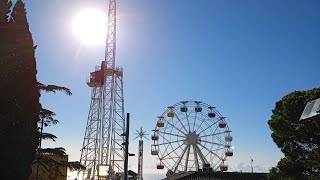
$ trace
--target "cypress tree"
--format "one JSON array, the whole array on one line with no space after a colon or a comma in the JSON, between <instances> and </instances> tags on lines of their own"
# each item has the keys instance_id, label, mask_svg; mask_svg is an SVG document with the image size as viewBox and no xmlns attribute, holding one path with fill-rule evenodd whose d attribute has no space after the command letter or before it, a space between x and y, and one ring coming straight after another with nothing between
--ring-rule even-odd
<instances>
[{"instance_id":1,"label":"cypress tree","mask_svg":"<svg viewBox=\"0 0 320 180\"><path fill-rule=\"evenodd\" d=\"M10 29L9 28L8 18L9 18L8 14L11 12L12 2L7 0L0 0L0 58L4 57L4 56L8 55L7 47L7 43Z\"/></svg>"},{"instance_id":2,"label":"cypress tree","mask_svg":"<svg viewBox=\"0 0 320 180\"><path fill-rule=\"evenodd\" d=\"M48 92L64 91L66 94L71 95L70 89L54 85L45 85L37 81L36 76L37 72L36 68L35 49L27 20L25 7L22 0L18 0L13 8L9 22L8 21L8 14L12 5L11 0L0 0L0 142L5 145L1 149L2 151L0 161L4 165L5 169L1 169L1 179L6 179L23 180L28 178L31 172L31 167L32 163L46 163L39 160L47 154L65 154L64 148L46 149L38 149L38 155L36 156L36 152L39 142L40 134L37 127L37 122L42 119L46 119L46 123L56 123L56 120L51 117L55 114L48 110L43 109L39 102L40 94L40 90ZM85 168L77 162L67 162L64 164L59 164L59 166L66 166L73 170ZM55 139L55 135L44 133L43 138ZM44 159L50 159L49 156Z\"/></svg>"},{"instance_id":3,"label":"cypress tree","mask_svg":"<svg viewBox=\"0 0 320 180\"><path fill-rule=\"evenodd\" d=\"M1 78L2 83L0 87L0 100L1 106L0 111L1 133L1 140L4 140L5 144L2 155L4 160L2 162L8 170L2 170L2 178L7 179L27 179L31 171L31 165L33 161L38 143L39 134L37 130L37 122L39 118L40 108L39 98L40 94L36 77L37 72L36 70L35 49L26 16L26 12L24 4L21 0L17 0L16 4L14 5L9 24L10 35L6 44L6 54L8 54L10 58L7 57L5 61L2 61L2 68L8 71L7 80Z\"/></svg>"},{"instance_id":4,"label":"cypress tree","mask_svg":"<svg viewBox=\"0 0 320 180\"><path fill-rule=\"evenodd\" d=\"M10 8L12 7L12 3L11 0L7 1L9 0L0 0L0 26L6 24L8 20L9 16L8 15L10 12Z\"/></svg>"}]
</instances>

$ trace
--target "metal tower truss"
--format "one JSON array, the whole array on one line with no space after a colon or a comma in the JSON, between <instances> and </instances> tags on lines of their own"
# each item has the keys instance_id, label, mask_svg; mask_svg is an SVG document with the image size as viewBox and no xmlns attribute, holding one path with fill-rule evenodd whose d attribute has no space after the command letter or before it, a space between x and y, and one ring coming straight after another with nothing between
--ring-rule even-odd
<instances>
[{"instance_id":1,"label":"metal tower truss","mask_svg":"<svg viewBox=\"0 0 320 180\"><path fill-rule=\"evenodd\" d=\"M105 56L106 60L106 68L111 70L115 70L115 63L116 45L116 0L110 0L109 2L108 21L108 26L107 35Z\"/></svg>"},{"instance_id":2,"label":"metal tower truss","mask_svg":"<svg viewBox=\"0 0 320 180\"><path fill-rule=\"evenodd\" d=\"M121 67L115 67L116 41L116 0L109 0L108 25L105 54L105 60L101 63L101 68L91 73L90 80L88 84L92 89L92 100L89 112L88 122L85 134L84 142L81 154L80 162L87 168L83 174L82 178L99 179L103 178L112 179L119 179L122 177L124 164L124 155L125 149L122 144L124 143L125 138L123 135L125 132L125 118L124 107L123 84L123 71ZM105 172L100 172L102 168ZM79 174L77 178L81 178ZM101 167L99 172L99 167Z\"/></svg>"},{"instance_id":3,"label":"metal tower truss","mask_svg":"<svg viewBox=\"0 0 320 180\"><path fill-rule=\"evenodd\" d=\"M124 149L122 144L124 143L125 139L124 132L125 134L125 119L124 106L123 85L123 73L122 68L118 67L116 68L115 75L114 102L113 117L111 133L112 133L111 142L110 152L111 154L110 164L112 169L116 172L123 172L124 158Z\"/></svg>"},{"instance_id":4,"label":"metal tower truss","mask_svg":"<svg viewBox=\"0 0 320 180\"><path fill-rule=\"evenodd\" d=\"M101 132L101 118L100 113L102 88L100 87L93 87L92 90L92 94L89 113L88 118L83 145L81 152L81 156L80 161L86 168L86 171L83 172L83 178L87 178L96 176L96 169L99 162L99 157L100 151L99 153L100 141L100 136L99 132Z\"/></svg>"}]
</instances>

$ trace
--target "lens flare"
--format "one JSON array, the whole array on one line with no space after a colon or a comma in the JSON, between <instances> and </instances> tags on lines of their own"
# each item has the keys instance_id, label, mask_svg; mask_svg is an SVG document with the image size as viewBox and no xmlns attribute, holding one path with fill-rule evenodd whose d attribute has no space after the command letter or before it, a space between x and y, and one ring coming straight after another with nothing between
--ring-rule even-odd
<instances>
[{"instance_id":1,"label":"lens flare","mask_svg":"<svg viewBox=\"0 0 320 180\"><path fill-rule=\"evenodd\" d=\"M76 14L74 16L72 22L72 30L74 34L79 40L83 45L89 44L87 45L103 44L105 43L107 28L107 16L102 10L98 9L91 8L89 9L85 9L80 11Z\"/></svg>"}]
</instances>

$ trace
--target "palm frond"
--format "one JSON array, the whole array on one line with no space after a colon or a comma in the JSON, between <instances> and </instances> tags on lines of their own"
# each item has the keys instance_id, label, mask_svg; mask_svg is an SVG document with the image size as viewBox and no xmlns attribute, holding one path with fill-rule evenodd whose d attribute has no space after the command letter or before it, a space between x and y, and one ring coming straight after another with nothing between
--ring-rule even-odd
<instances>
[{"instance_id":1,"label":"palm frond","mask_svg":"<svg viewBox=\"0 0 320 180\"><path fill-rule=\"evenodd\" d=\"M42 133L42 139L45 140L52 139L50 140L54 141L58 138L56 136L50 133Z\"/></svg>"},{"instance_id":2,"label":"palm frond","mask_svg":"<svg viewBox=\"0 0 320 180\"><path fill-rule=\"evenodd\" d=\"M38 149L38 151L37 151L40 156L43 155L54 155L60 157L64 157L62 156L66 155L65 149L61 147L57 147L59 148L47 148L41 149L43 148Z\"/></svg>"},{"instance_id":3,"label":"palm frond","mask_svg":"<svg viewBox=\"0 0 320 180\"><path fill-rule=\"evenodd\" d=\"M72 162L67 162L67 168L71 171L85 170L86 169L84 165L83 167L82 163L81 165L80 162L76 161Z\"/></svg>"}]
</instances>

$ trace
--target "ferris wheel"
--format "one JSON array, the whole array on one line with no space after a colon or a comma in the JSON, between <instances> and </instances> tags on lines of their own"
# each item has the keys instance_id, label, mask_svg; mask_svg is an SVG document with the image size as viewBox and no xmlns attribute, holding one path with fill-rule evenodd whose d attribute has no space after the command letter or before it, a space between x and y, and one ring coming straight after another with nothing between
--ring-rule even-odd
<instances>
[{"instance_id":1,"label":"ferris wheel","mask_svg":"<svg viewBox=\"0 0 320 180\"><path fill-rule=\"evenodd\" d=\"M169 173L171 174L183 171L228 171L227 161L227 157L233 156L233 149L231 145L232 138L231 133L226 121L226 118L219 113L216 108L200 101L183 101L172 106L169 106L165 112L160 116L159 116L153 133L151 137L153 142L151 146L151 154L157 156L160 161L157 165L157 169L162 169L167 168Z\"/></svg>"}]
</instances>

